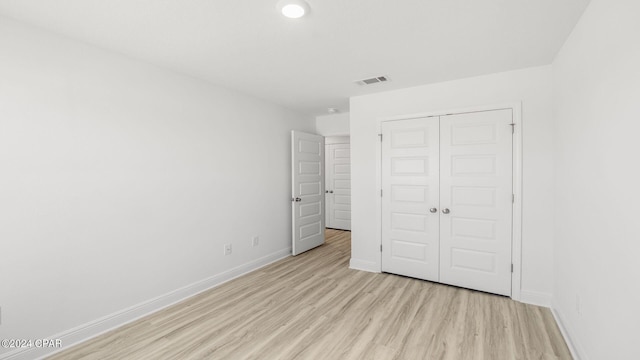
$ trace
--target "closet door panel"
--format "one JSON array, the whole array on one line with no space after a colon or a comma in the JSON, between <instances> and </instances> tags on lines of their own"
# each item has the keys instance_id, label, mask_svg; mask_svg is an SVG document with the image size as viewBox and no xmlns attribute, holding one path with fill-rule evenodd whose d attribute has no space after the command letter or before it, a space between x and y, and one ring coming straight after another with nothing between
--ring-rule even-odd
<instances>
[{"instance_id":1,"label":"closet door panel","mask_svg":"<svg viewBox=\"0 0 640 360\"><path fill-rule=\"evenodd\" d=\"M509 109L444 116L440 119L440 199L442 208L440 214L440 282L503 295L511 295L512 180L512 111Z\"/></svg>"},{"instance_id":2,"label":"closet door panel","mask_svg":"<svg viewBox=\"0 0 640 360\"><path fill-rule=\"evenodd\" d=\"M439 281L439 228L438 213L429 210L438 208L439 130L438 117L385 122L382 126L382 219L382 271L433 281Z\"/></svg>"}]
</instances>

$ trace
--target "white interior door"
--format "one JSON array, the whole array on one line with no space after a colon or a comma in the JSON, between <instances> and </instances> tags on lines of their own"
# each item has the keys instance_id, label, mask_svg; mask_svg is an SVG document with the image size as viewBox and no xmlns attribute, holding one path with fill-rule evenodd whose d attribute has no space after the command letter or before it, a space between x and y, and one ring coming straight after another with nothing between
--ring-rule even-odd
<instances>
[{"instance_id":1,"label":"white interior door","mask_svg":"<svg viewBox=\"0 0 640 360\"><path fill-rule=\"evenodd\" d=\"M439 281L439 215L437 211L439 204L439 126L438 117L386 122L382 124L382 232L382 271L434 281Z\"/></svg>"},{"instance_id":2,"label":"white interior door","mask_svg":"<svg viewBox=\"0 0 640 360\"><path fill-rule=\"evenodd\" d=\"M505 295L511 295L512 179L512 109L507 109L445 116L440 119L440 202L441 206L440 221L440 251L440 282Z\"/></svg>"},{"instance_id":3,"label":"white interior door","mask_svg":"<svg viewBox=\"0 0 640 360\"><path fill-rule=\"evenodd\" d=\"M326 188L325 192L326 196L327 227L344 230L351 230L351 182L350 159L350 144L326 144L326 150L327 174Z\"/></svg>"},{"instance_id":4,"label":"white interior door","mask_svg":"<svg viewBox=\"0 0 640 360\"><path fill-rule=\"evenodd\" d=\"M325 223L324 210L324 140L322 136L295 131L292 131L292 251L294 256L323 244Z\"/></svg>"}]
</instances>

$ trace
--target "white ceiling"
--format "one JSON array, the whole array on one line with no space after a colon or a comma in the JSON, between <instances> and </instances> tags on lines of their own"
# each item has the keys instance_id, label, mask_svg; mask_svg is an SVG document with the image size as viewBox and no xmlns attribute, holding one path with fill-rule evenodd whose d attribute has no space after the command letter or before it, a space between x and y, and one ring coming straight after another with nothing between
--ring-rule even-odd
<instances>
[{"instance_id":1,"label":"white ceiling","mask_svg":"<svg viewBox=\"0 0 640 360\"><path fill-rule=\"evenodd\" d=\"M135 57L265 99L311 115L324 114L329 106L348 111L348 98L352 96L551 63L554 57L590 0L307 0L312 9L310 16L295 20L282 17L275 9L277 0L0 0L0 14ZM354 84L355 80L386 74L392 81L364 88Z\"/></svg>"}]
</instances>

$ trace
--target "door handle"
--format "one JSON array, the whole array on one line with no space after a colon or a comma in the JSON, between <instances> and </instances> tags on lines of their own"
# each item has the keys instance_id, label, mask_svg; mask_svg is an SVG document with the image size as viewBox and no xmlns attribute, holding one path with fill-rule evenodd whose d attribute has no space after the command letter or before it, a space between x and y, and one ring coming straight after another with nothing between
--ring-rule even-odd
<instances>
[{"instance_id":1,"label":"door handle","mask_svg":"<svg viewBox=\"0 0 640 360\"><path fill-rule=\"evenodd\" d=\"M334 191L333 190L329 190L329 193L334 193Z\"/></svg>"},{"instance_id":2,"label":"door handle","mask_svg":"<svg viewBox=\"0 0 640 360\"><path fill-rule=\"evenodd\" d=\"M436 213L438 211L437 208L430 208L430 212L432 213Z\"/></svg>"},{"instance_id":3,"label":"door handle","mask_svg":"<svg viewBox=\"0 0 640 360\"><path fill-rule=\"evenodd\" d=\"M301 198L297 197L293 198L292 197L292 202L301 202L302 200Z\"/></svg>"},{"instance_id":4,"label":"door handle","mask_svg":"<svg viewBox=\"0 0 640 360\"><path fill-rule=\"evenodd\" d=\"M450 209L446 208L445 207L442 211L443 214L448 214L450 213Z\"/></svg>"}]
</instances>

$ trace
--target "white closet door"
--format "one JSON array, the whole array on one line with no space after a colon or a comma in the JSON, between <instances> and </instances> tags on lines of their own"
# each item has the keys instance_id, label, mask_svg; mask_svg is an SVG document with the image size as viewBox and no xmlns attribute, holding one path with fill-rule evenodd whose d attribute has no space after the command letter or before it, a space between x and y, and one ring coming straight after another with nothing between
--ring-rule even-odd
<instances>
[{"instance_id":1,"label":"white closet door","mask_svg":"<svg viewBox=\"0 0 640 360\"><path fill-rule=\"evenodd\" d=\"M440 120L440 282L503 295L511 295L512 180L512 109L443 116Z\"/></svg>"},{"instance_id":2,"label":"white closet door","mask_svg":"<svg viewBox=\"0 0 640 360\"><path fill-rule=\"evenodd\" d=\"M327 199L327 227L344 230L351 230L351 183L350 160L350 144L331 144L326 146L327 152L327 179L326 183Z\"/></svg>"},{"instance_id":3,"label":"white closet door","mask_svg":"<svg viewBox=\"0 0 640 360\"><path fill-rule=\"evenodd\" d=\"M382 271L428 280L439 281L439 214L429 210L439 208L438 174L439 170L439 126L438 117L386 122L382 124L382 188L383 192L382 203Z\"/></svg>"}]
</instances>

